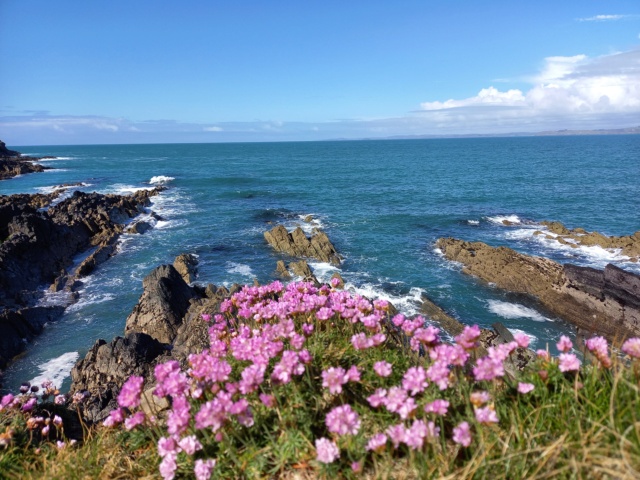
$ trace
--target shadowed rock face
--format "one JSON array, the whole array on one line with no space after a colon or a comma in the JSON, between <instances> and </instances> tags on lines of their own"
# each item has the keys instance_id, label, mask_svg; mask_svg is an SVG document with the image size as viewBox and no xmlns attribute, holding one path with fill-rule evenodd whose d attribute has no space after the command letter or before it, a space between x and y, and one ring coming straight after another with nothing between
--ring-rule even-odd
<instances>
[{"instance_id":1,"label":"shadowed rock face","mask_svg":"<svg viewBox=\"0 0 640 480\"><path fill-rule=\"evenodd\" d=\"M638 276L610 265L603 272L594 269L569 265L564 266L545 258L526 256L505 247L494 248L480 242L467 242L451 238L440 238L436 244L442 251L446 258L464 264L463 272L493 283L500 288L536 297L548 310L577 326L580 332L585 335L596 334L602 335L612 341L621 341L628 337L640 335L640 311L638 304L640 281Z\"/></svg>"},{"instance_id":2,"label":"shadowed rock face","mask_svg":"<svg viewBox=\"0 0 640 480\"><path fill-rule=\"evenodd\" d=\"M277 251L296 257L300 257L313 258L336 265L340 265L341 261L334 246L332 244L325 233L318 231L308 239L300 227L297 227L292 233L288 233L284 226L278 225L269 231L265 232L264 236L268 243Z\"/></svg>"},{"instance_id":3,"label":"shadowed rock face","mask_svg":"<svg viewBox=\"0 0 640 480\"><path fill-rule=\"evenodd\" d=\"M129 196L105 195L94 193L75 192L73 196L46 210L41 210L50 204L63 190L59 190L49 195L25 195L0 196L0 321L0 332L3 337L0 350L0 368L4 367L9 360L24 349L25 340L30 340L43 329L37 316L33 307L41 295L42 288L52 284L55 291L66 289L70 291L70 299L74 298L72 291L75 280L89 273L98 265L115 253L115 243L126 222L140 213L149 202L149 197L158 193L160 189L149 191L141 191ZM73 265L74 257L83 252L91 252L74 273L65 271ZM47 322L62 314L63 309L57 308L46 311Z\"/></svg>"},{"instance_id":4,"label":"shadowed rock face","mask_svg":"<svg viewBox=\"0 0 640 480\"><path fill-rule=\"evenodd\" d=\"M172 265L162 265L153 270L143 281L144 291L139 301L127 319L125 333L138 332L146 333L160 342L170 344L175 338L179 327L190 305L190 300L196 297L195 291L185 283L184 279Z\"/></svg>"}]
</instances>

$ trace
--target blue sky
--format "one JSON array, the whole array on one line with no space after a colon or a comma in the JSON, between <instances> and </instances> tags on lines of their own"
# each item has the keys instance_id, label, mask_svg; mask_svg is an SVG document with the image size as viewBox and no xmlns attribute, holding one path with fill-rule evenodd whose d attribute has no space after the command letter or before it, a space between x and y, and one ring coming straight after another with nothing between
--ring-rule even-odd
<instances>
[{"instance_id":1,"label":"blue sky","mask_svg":"<svg viewBox=\"0 0 640 480\"><path fill-rule=\"evenodd\" d=\"M113 0L106 2L0 0L0 138L10 145L177 142L266 141L367 138L407 135L526 132L545 130L640 126L640 3L636 1L416 1L213 1Z\"/></svg>"}]
</instances>

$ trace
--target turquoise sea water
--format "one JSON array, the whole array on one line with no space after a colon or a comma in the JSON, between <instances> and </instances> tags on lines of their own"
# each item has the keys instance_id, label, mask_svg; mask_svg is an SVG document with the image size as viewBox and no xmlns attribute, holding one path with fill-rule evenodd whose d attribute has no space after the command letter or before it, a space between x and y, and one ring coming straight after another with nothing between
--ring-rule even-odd
<instances>
[{"instance_id":1,"label":"turquoise sea water","mask_svg":"<svg viewBox=\"0 0 640 480\"><path fill-rule=\"evenodd\" d=\"M118 254L85 279L79 302L68 308L63 318L51 324L6 371L4 387L15 390L22 381L50 377L67 387L69 370L76 359L82 357L99 337L108 340L123 333L125 320L142 291L141 280L158 264L169 263L182 252L197 254L200 261L198 283L231 284L273 281L276 261L281 258L265 243L262 233L277 221L288 226L322 226L345 259L340 271L351 289L368 296L387 298L406 313L416 312L415 300L423 293L467 324L490 325L496 321L535 337L533 347L542 348L571 329L527 298L506 293L462 274L458 266L443 259L433 246L437 237L448 236L508 246L524 253L547 256L558 261L602 267L609 262L640 273L640 268L617 253L595 248L572 249L532 236L541 220L557 220L572 228L581 227L611 235L628 235L640 229L640 136L584 136L576 137L543 137L287 143L16 147L25 154L58 156L42 163L55 169L0 182L0 194L45 192L62 183L83 182L81 190L120 194L164 183L169 189L156 198L151 208L164 218L148 234L122 236ZM318 278L327 280L333 271L327 264L311 263ZM305 225L301 218L313 214L314 225ZM511 227L500 223L504 217L515 223Z\"/></svg>"}]
</instances>

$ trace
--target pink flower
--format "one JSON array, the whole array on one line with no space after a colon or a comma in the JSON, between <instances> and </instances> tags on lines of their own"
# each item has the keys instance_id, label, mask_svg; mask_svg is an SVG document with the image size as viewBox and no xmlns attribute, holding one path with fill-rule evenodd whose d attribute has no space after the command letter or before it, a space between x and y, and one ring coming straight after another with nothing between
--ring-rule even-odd
<instances>
[{"instance_id":1,"label":"pink flower","mask_svg":"<svg viewBox=\"0 0 640 480\"><path fill-rule=\"evenodd\" d=\"M328 388L331 394L338 394L342 392L342 385L347 383L346 371L340 367L331 367L325 371L322 371L322 385L324 388Z\"/></svg>"},{"instance_id":2,"label":"pink flower","mask_svg":"<svg viewBox=\"0 0 640 480\"><path fill-rule=\"evenodd\" d=\"M209 314L202 314L201 317L204 322L210 322L211 320L211 315Z\"/></svg>"},{"instance_id":3,"label":"pink flower","mask_svg":"<svg viewBox=\"0 0 640 480\"><path fill-rule=\"evenodd\" d=\"M35 406L37 402L37 400L34 396L27 401L27 402L22 405L22 411L26 412L30 412Z\"/></svg>"},{"instance_id":4,"label":"pink flower","mask_svg":"<svg viewBox=\"0 0 640 480\"><path fill-rule=\"evenodd\" d=\"M447 411L450 404L447 400L437 399L432 402L425 405L423 410L427 413L434 413L437 415L443 416L447 414Z\"/></svg>"},{"instance_id":5,"label":"pink flower","mask_svg":"<svg viewBox=\"0 0 640 480\"><path fill-rule=\"evenodd\" d=\"M480 381L485 380L490 381L498 377L502 377L504 374L504 369L502 360L489 357L485 357L478 359L477 364L473 369L474 376L476 381Z\"/></svg>"},{"instance_id":6,"label":"pink flower","mask_svg":"<svg viewBox=\"0 0 640 480\"><path fill-rule=\"evenodd\" d=\"M407 430L403 424L397 424L391 426L387 428L386 432L389 438L392 442L395 449L397 449L400 444L406 442Z\"/></svg>"},{"instance_id":7,"label":"pink flower","mask_svg":"<svg viewBox=\"0 0 640 480\"><path fill-rule=\"evenodd\" d=\"M336 277L333 277L330 281L331 286L335 288L337 288L340 284L340 279Z\"/></svg>"},{"instance_id":8,"label":"pink flower","mask_svg":"<svg viewBox=\"0 0 640 480\"><path fill-rule=\"evenodd\" d=\"M388 377L392 372L392 366L389 362L383 361L379 361L374 364L373 368L376 374L381 377Z\"/></svg>"},{"instance_id":9,"label":"pink flower","mask_svg":"<svg viewBox=\"0 0 640 480\"><path fill-rule=\"evenodd\" d=\"M361 423L359 416L351 407L348 403L342 406L336 407L329 412L326 417L326 424L329 431L341 435L349 434L354 435L359 431Z\"/></svg>"},{"instance_id":10,"label":"pink flower","mask_svg":"<svg viewBox=\"0 0 640 480\"><path fill-rule=\"evenodd\" d=\"M524 383L520 382L518 385L517 389L519 393L524 394L528 393L534 390L535 386L533 384L529 383Z\"/></svg>"},{"instance_id":11,"label":"pink flower","mask_svg":"<svg viewBox=\"0 0 640 480\"><path fill-rule=\"evenodd\" d=\"M573 347L573 345L571 341L568 337L563 335L560 339L556 345L558 350L562 352L566 352L570 351Z\"/></svg>"},{"instance_id":12,"label":"pink flower","mask_svg":"<svg viewBox=\"0 0 640 480\"><path fill-rule=\"evenodd\" d=\"M272 395L264 394L260 394L259 397L261 402L268 408L273 408L275 405L275 397Z\"/></svg>"},{"instance_id":13,"label":"pink flower","mask_svg":"<svg viewBox=\"0 0 640 480\"><path fill-rule=\"evenodd\" d=\"M108 417L104 420L103 425L106 427L111 427L120 423L124 422L124 411L122 408L118 408L111 411Z\"/></svg>"},{"instance_id":14,"label":"pink flower","mask_svg":"<svg viewBox=\"0 0 640 480\"><path fill-rule=\"evenodd\" d=\"M374 408L376 408L386 403L386 396L387 392L386 389L377 389L374 394L368 397L367 399L370 405Z\"/></svg>"},{"instance_id":15,"label":"pink flower","mask_svg":"<svg viewBox=\"0 0 640 480\"><path fill-rule=\"evenodd\" d=\"M209 459L205 460L199 459L195 461L194 473L197 480L209 480L213 472L213 468L215 467L216 461L215 459Z\"/></svg>"},{"instance_id":16,"label":"pink flower","mask_svg":"<svg viewBox=\"0 0 640 480\"><path fill-rule=\"evenodd\" d=\"M360 462L354 461L356 462L352 462L351 467L352 471L355 473L360 473L362 470L362 463Z\"/></svg>"},{"instance_id":17,"label":"pink flower","mask_svg":"<svg viewBox=\"0 0 640 480\"><path fill-rule=\"evenodd\" d=\"M177 453L177 443L173 437L161 437L157 443L157 447L158 455L163 458L168 455L172 453Z\"/></svg>"},{"instance_id":18,"label":"pink flower","mask_svg":"<svg viewBox=\"0 0 640 480\"><path fill-rule=\"evenodd\" d=\"M562 353L559 357L559 368L561 372L578 371L580 367L580 362L578 358L577 358L575 354Z\"/></svg>"},{"instance_id":19,"label":"pink flower","mask_svg":"<svg viewBox=\"0 0 640 480\"><path fill-rule=\"evenodd\" d=\"M494 409L490 406L487 407L477 408L476 407L474 411L476 419L479 423L487 424L492 423L498 423L499 421L496 413Z\"/></svg>"},{"instance_id":20,"label":"pink flower","mask_svg":"<svg viewBox=\"0 0 640 480\"><path fill-rule=\"evenodd\" d=\"M180 439L179 444L180 448L188 455L194 455L196 451L198 451L203 448L201 443L197 439L195 435L191 435Z\"/></svg>"},{"instance_id":21,"label":"pink flower","mask_svg":"<svg viewBox=\"0 0 640 480\"><path fill-rule=\"evenodd\" d=\"M481 406L487 403L491 400L490 394L486 391L477 391L470 394L470 402L475 406Z\"/></svg>"},{"instance_id":22,"label":"pink flower","mask_svg":"<svg viewBox=\"0 0 640 480\"><path fill-rule=\"evenodd\" d=\"M470 426L466 421L460 423L457 427L454 427L452 440L457 443L467 448L470 444L472 439L471 435Z\"/></svg>"},{"instance_id":23,"label":"pink flower","mask_svg":"<svg viewBox=\"0 0 640 480\"><path fill-rule=\"evenodd\" d=\"M404 376L402 385L405 390L410 391L411 395L415 395L422 392L428 386L428 382L426 381L427 375L423 367L419 366L420 367L412 367L408 369Z\"/></svg>"},{"instance_id":24,"label":"pink flower","mask_svg":"<svg viewBox=\"0 0 640 480\"><path fill-rule=\"evenodd\" d=\"M477 347L477 339L480 337L481 331L477 324L471 327L466 326L461 334L455 337L456 343L461 346L466 350L470 350Z\"/></svg>"},{"instance_id":25,"label":"pink flower","mask_svg":"<svg viewBox=\"0 0 640 480\"><path fill-rule=\"evenodd\" d=\"M621 348L623 352L629 356L636 358L640 358L640 338L630 338L624 342Z\"/></svg>"},{"instance_id":26,"label":"pink flower","mask_svg":"<svg viewBox=\"0 0 640 480\"><path fill-rule=\"evenodd\" d=\"M611 360L608 354L608 346L607 341L604 337L599 336L588 339L584 342L588 350L593 353L600 362L604 368L609 368L611 365Z\"/></svg>"},{"instance_id":27,"label":"pink flower","mask_svg":"<svg viewBox=\"0 0 640 480\"><path fill-rule=\"evenodd\" d=\"M527 335L523 333L515 333L514 338L519 347L523 348L527 348L529 345L530 341L530 337Z\"/></svg>"},{"instance_id":28,"label":"pink flower","mask_svg":"<svg viewBox=\"0 0 640 480\"><path fill-rule=\"evenodd\" d=\"M315 440L315 444L317 453L316 461L323 463L331 463L336 460L339 456L339 450L336 444L330 440L326 438L320 438Z\"/></svg>"},{"instance_id":29,"label":"pink flower","mask_svg":"<svg viewBox=\"0 0 640 480\"><path fill-rule=\"evenodd\" d=\"M548 361L550 360L550 356L548 351L540 349L538 350L536 350L536 356L537 354L538 358L542 358L543 360Z\"/></svg>"},{"instance_id":30,"label":"pink flower","mask_svg":"<svg viewBox=\"0 0 640 480\"><path fill-rule=\"evenodd\" d=\"M144 422L146 418L144 412L140 411L138 411L133 415L125 420L124 423L125 427L127 430L131 430Z\"/></svg>"},{"instance_id":31,"label":"pink flower","mask_svg":"<svg viewBox=\"0 0 640 480\"><path fill-rule=\"evenodd\" d=\"M375 451L380 452L386 446L387 438L386 434L379 433L370 438L366 448L369 451Z\"/></svg>"},{"instance_id":32,"label":"pink flower","mask_svg":"<svg viewBox=\"0 0 640 480\"><path fill-rule=\"evenodd\" d=\"M347 371L345 376L346 376L347 381L352 382L360 382L361 378L361 374L357 366L356 365L352 365L348 371Z\"/></svg>"},{"instance_id":33,"label":"pink flower","mask_svg":"<svg viewBox=\"0 0 640 480\"><path fill-rule=\"evenodd\" d=\"M171 452L166 455L161 462L159 468L160 473L164 480L171 480L174 478L177 467L176 459L178 454L175 452Z\"/></svg>"}]
</instances>

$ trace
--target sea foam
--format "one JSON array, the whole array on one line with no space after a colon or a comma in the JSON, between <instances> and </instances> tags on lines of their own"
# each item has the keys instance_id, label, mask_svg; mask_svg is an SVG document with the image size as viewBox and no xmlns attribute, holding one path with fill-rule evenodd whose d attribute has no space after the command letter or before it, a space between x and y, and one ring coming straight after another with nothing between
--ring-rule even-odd
<instances>
[{"instance_id":1,"label":"sea foam","mask_svg":"<svg viewBox=\"0 0 640 480\"><path fill-rule=\"evenodd\" d=\"M519 319L524 318L540 322L553 321L553 320L542 315L534 309L519 304L495 300L488 300L487 302L489 310L500 317L507 319Z\"/></svg>"},{"instance_id":2,"label":"sea foam","mask_svg":"<svg viewBox=\"0 0 640 480\"><path fill-rule=\"evenodd\" d=\"M30 384L40 386L45 380L49 380L53 382L55 386L60 387L65 379L70 376L70 372L79 357L79 353L75 351L65 353L42 364L37 366L37 367L40 372L37 376L30 380Z\"/></svg>"}]
</instances>

